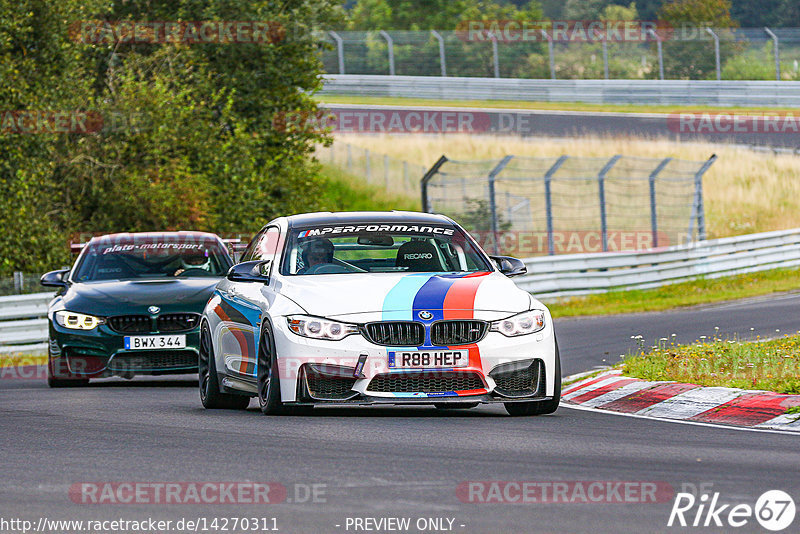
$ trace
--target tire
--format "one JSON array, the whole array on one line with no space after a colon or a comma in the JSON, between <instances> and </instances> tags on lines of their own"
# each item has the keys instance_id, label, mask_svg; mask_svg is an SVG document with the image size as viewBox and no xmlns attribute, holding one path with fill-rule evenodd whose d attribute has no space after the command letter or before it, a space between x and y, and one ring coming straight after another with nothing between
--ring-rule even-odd
<instances>
[{"instance_id":1,"label":"tire","mask_svg":"<svg viewBox=\"0 0 800 534\"><path fill-rule=\"evenodd\" d=\"M86 387L89 383L89 378L75 378L70 374L65 375L64 373L55 370L54 365L54 361L48 350L47 383L50 388ZM62 358L57 358L60 363ZM58 365L58 368L61 369L62 365Z\"/></svg>"},{"instance_id":2,"label":"tire","mask_svg":"<svg viewBox=\"0 0 800 534\"><path fill-rule=\"evenodd\" d=\"M260 337L257 360L257 378L259 407L264 415L279 415L287 412L281 401L279 370L273 334L271 326L265 318L263 329Z\"/></svg>"},{"instance_id":3,"label":"tire","mask_svg":"<svg viewBox=\"0 0 800 534\"><path fill-rule=\"evenodd\" d=\"M198 358L199 389L201 402L206 409L246 409L249 404L250 398L242 395L226 394L220 391L211 335L208 323L204 322L201 328L200 347Z\"/></svg>"},{"instance_id":4,"label":"tire","mask_svg":"<svg viewBox=\"0 0 800 534\"><path fill-rule=\"evenodd\" d=\"M480 404L476 402L469 403L435 403L434 405L437 409L444 410L466 409L470 409L478 406Z\"/></svg>"},{"instance_id":5,"label":"tire","mask_svg":"<svg viewBox=\"0 0 800 534\"><path fill-rule=\"evenodd\" d=\"M531 402L505 403L504 406L508 414L512 416L521 416L544 415L554 413L557 409L560 403L561 391L561 375L560 354L558 346L557 339L555 339L555 375L554 394L552 400L545 401Z\"/></svg>"}]
</instances>

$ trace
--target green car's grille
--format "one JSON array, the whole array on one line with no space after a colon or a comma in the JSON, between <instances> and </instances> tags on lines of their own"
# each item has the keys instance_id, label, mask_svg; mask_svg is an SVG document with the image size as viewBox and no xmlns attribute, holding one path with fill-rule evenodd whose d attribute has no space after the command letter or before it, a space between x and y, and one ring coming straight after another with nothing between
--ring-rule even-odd
<instances>
[{"instance_id":1,"label":"green car's grille","mask_svg":"<svg viewBox=\"0 0 800 534\"><path fill-rule=\"evenodd\" d=\"M140 351L142 352L121 353L114 356L108 363L108 369L115 372L134 371L149 371L187 369L192 369L197 367L198 361L197 353L193 351Z\"/></svg>"},{"instance_id":2,"label":"green car's grille","mask_svg":"<svg viewBox=\"0 0 800 534\"><path fill-rule=\"evenodd\" d=\"M153 331L153 322L150 316L142 315L127 315L123 316L108 317L107 321L109 327L116 332L127 334L144 333L149 333Z\"/></svg>"},{"instance_id":3,"label":"green car's grille","mask_svg":"<svg viewBox=\"0 0 800 534\"><path fill-rule=\"evenodd\" d=\"M196 327L199 323L200 318L199 314L189 313L175 313L173 314L167 314L159 316L157 320L157 327L159 332L177 332L190 330Z\"/></svg>"},{"instance_id":4,"label":"green car's grille","mask_svg":"<svg viewBox=\"0 0 800 534\"><path fill-rule=\"evenodd\" d=\"M109 327L116 332L126 334L142 334L160 332L167 332L171 333L189 331L195 328L199 323L200 315L195 313L172 313L170 314L164 314L155 318L144 315L129 315L109 317L107 320Z\"/></svg>"}]
</instances>

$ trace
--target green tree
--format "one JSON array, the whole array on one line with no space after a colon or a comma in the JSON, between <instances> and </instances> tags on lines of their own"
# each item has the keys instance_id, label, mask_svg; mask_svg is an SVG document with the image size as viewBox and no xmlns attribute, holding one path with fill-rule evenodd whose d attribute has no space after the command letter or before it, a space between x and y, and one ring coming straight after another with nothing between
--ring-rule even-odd
<instances>
[{"instance_id":1,"label":"green tree","mask_svg":"<svg viewBox=\"0 0 800 534\"><path fill-rule=\"evenodd\" d=\"M321 21L335 19L339 9L334 0L304 0L280 4L271 1L153 0L146 3L90 0L0 0L0 110L89 111L104 118L103 130L87 134L59 133L27 135L0 132L0 222L7 231L0 235L0 271L43 271L68 261L67 239L74 233L168 229L199 229L242 232L253 231L274 215L315 209L319 203L321 182L311 155L315 144L329 142L326 136L312 129L275 127L281 114L313 114L317 107L311 95L320 88L319 36L312 31ZM70 38L71 23L93 19L144 21L269 21L285 30L281 38L267 44L164 44L82 43Z\"/></svg>"},{"instance_id":2,"label":"green tree","mask_svg":"<svg viewBox=\"0 0 800 534\"><path fill-rule=\"evenodd\" d=\"M664 63L666 76L671 78L686 79L711 79L715 73L715 57L713 40L705 31L706 26L715 29L720 38L720 55L723 63L730 57L741 51L741 46L732 40L732 30L739 26L730 16L731 0L672 0L661 7L659 19L668 23L675 29L677 38L667 41L664 45Z\"/></svg>"}]
</instances>

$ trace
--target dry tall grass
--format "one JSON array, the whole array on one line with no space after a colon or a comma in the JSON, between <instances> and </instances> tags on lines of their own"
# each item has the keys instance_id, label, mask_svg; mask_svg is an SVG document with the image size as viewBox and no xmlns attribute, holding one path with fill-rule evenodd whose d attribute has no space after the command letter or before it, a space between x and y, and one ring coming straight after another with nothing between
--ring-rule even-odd
<instances>
[{"instance_id":1,"label":"dry tall grass","mask_svg":"<svg viewBox=\"0 0 800 534\"><path fill-rule=\"evenodd\" d=\"M458 135L437 136L425 135L337 135L336 142L346 142L397 158L420 164L431 165L443 154L454 160L474 160L500 158L507 154L523 156L558 156L564 154L577 156L610 157L616 154L631 156L660 158L671 157L688 160L703 161L716 152L718 159L704 177L704 191L708 238L721 237L773 230L800 227L800 156L785 154L776 155L733 146L695 143L681 143L664 140L645 140L618 138L580 138L565 140L507 137Z\"/></svg>"}]
</instances>

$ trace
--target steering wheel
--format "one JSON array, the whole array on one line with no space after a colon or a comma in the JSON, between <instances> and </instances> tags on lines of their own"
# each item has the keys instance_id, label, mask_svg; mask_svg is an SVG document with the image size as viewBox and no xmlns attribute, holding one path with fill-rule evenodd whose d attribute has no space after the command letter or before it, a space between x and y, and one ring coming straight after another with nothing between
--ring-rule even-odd
<instances>
[{"instance_id":1,"label":"steering wheel","mask_svg":"<svg viewBox=\"0 0 800 534\"><path fill-rule=\"evenodd\" d=\"M309 267L303 274L337 274L349 272L345 267L331 263L322 263Z\"/></svg>"}]
</instances>

